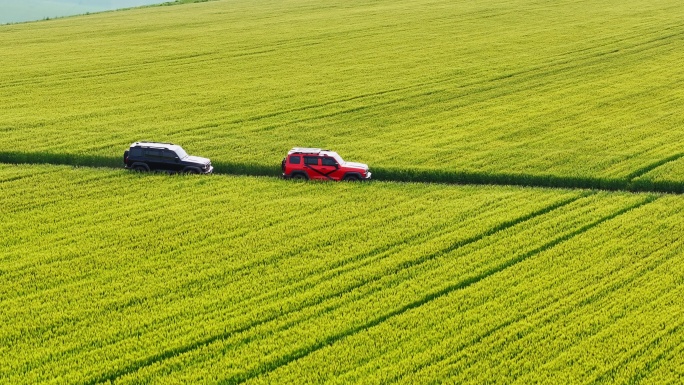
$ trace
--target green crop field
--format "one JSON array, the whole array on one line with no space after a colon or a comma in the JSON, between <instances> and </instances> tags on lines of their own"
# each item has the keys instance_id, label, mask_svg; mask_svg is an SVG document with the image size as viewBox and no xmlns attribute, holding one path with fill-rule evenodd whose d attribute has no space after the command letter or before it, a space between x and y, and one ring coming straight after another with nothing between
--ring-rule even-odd
<instances>
[{"instance_id":1,"label":"green crop field","mask_svg":"<svg viewBox=\"0 0 684 385\"><path fill-rule=\"evenodd\" d=\"M280 0L215 0L111 12L0 27L0 297L0 384L348 383L371 384L473 383L680 383L684 374L684 197L684 5L678 0L481 0ZM277 179L281 158L294 146L326 147L339 152L345 159L368 163L377 181L369 183L302 183ZM218 176L139 174L122 170L122 151L136 140L173 141L193 154L210 157Z\"/></svg>"},{"instance_id":2,"label":"green crop field","mask_svg":"<svg viewBox=\"0 0 684 385\"><path fill-rule=\"evenodd\" d=\"M455 382L518 381L525 383L555 379L572 382L670 378L681 369L682 315L682 240L684 204L678 196L506 187L450 186L391 183L359 184L295 183L270 178L149 176L101 169L74 169L62 166L2 166L0 170L2 208L0 268L2 312L0 316L0 379L7 383L143 383L261 382L296 383L325 381L372 383L395 381L411 383L449 379Z\"/></svg>"},{"instance_id":3,"label":"green crop field","mask_svg":"<svg viewBox=\"0 0 684 385\"><path fill-rule=\"evenodd\" d=\"M679 0L582 0L547 2L524 0L451 1L441 0L380 1L298 0L274 1L225 0L100 14L0 28L0 136L1 160L38 159L62 154L104 157L114 163L127 145L136 140L173 141L214 159L223 169L275 174L285 151L294 146L330 147L347 157L370 163L384 179L440 180L619 188L627 188L636 180L643 190L653 186L647 173L682 157L684 116L684 8ZM684 192L681 166L656 178L662 187L668 183Z\"/></svg>"}]
</instances>

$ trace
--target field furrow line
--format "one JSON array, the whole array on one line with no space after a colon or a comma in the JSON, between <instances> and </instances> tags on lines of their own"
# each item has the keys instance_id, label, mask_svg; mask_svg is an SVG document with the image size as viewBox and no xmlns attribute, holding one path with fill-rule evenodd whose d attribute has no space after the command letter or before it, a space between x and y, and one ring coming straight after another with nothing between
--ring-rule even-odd
<instances>
[{"instance_id":1,"label":"field furrow line","mask_svg":"<svg viewBox=\"0 0 684 385\"><path fill-rule=\"evenodd\" d=\"M614 363L613 367L595 378L592 384L599 384L609 382L613 379L614 375L620 368L625 366L629 363L637 360L642 357L648 352L660 346L668 337L677 335L682 330L684 330L684 322L679 323L670 327L653 337L649 342L634 348L633 352L628 356ZM637 383L647 376L658 365L662 364L662 359L676 349L681 349L678 343L667 347L647 362L643 363L639 373L630 378L630 383ZM682 343L681 339L677 342Z\"/></svg>"},{"instance_id":2,"label":"field furrow line","mask_svg":"<svg viewBox=\"0 0 684 385\"><path fill-rule=\"evenodd\" d=\"M457 283L431 293L420 299L407 304L363 324L330 336L314 344L282 356L241 375L230 377L221 382L227 384L238 384L273 371L281 367L305 357L325 347L381 324L386 321L458 290L464 289L526 260L538 254L554 247L594 228L601 224L654 201L658 197L648 197L642 201L617 211L612 214L605 216L566 235L557 238L537 248L522 255L509 260L480 274L464 279Z\"/></svg>"},{"instance_id":3,"label":"field furrow line","mask_svg":"<svg viewBox=\"0 0 684 385\"><path fill-rule=\"evenodd\" d=\"M136 372L143 368L182 354L186 353L239 334L262 325L315 306L319 306L330 299L338 298L341 293L355 290L369 285L383 276L377 276L342 285L332 292L306 299L298 300L296 306L288 309L275 312L269 317L260 319L237 329L230 330L195 342L189 345L175 348L137 362L115 373L100 377L91 383L114 381L119 378ZM474 237L465 242L455 245L451 245L440 255L472 243L531 219L568 205L592 193L588 193L580 196L560 201L529 214L496 226L488 230L483 234ZM327 306L324 312L298 319L280 326L276 331L293 327L297 324L303 322L312 317L332 312L347 301L343 301L332 306ZM363 297L368 296L382 289L381 285L364 291ZM247 336L234 343L237 345L250 343L251 337ZM404 266L400 266L393 271L397 272L413 267L414 264ZM418 306L414 304L393 315L399 314ZM358 331L364 328L359 326ZM342 333L345 335L354 333ZM238 308L237 312L242 313ZM423 263L429 259L424 259ZM258 312L262 313L263 309Z\"/></svg>"}]
</instances>

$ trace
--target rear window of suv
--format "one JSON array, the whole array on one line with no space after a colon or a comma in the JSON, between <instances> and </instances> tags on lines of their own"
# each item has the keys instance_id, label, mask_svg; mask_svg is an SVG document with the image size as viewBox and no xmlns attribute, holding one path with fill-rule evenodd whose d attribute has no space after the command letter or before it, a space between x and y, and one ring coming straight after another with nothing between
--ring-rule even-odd
<instances>
[{"instance_id":1,"label":"rear window of suv","mask_svg":"<svg viewBox=\"0 0 684 385\"><path fill-rule=\"evenodd\" d=\"M300 156L296 156L292 155L294 156L290 156L290 163L293 164L300 164L301 160L301 158Z\"/></svg>"}]
</instances>

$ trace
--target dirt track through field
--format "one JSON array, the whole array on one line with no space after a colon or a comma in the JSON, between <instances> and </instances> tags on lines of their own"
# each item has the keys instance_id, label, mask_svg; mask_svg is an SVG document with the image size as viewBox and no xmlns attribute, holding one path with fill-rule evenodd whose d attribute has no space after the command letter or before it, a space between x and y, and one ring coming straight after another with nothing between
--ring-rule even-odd
<instances>
[{"instance_id":1,"label":"dirt track through field","mask_svg":"<svg viewBox=\"0 0 684 385\"><path fill-rule=\"evenodd\" d=\"M651 192L673 194L684 194L684 182L661 183L637 179L641 176L659 167L683 158L683 152L645 166L624 178L597 178L554 175L544 175L493 173L482 173L463 171L381 168L370 167L374 180L390 182L410 182L456 184L501 185L552 188L589 189L612 191ZM0 163L17 164L45 164L90 167L121 168L121 158L95 155L88 155L16 152L0 151ZM255 164L220 162L212 162L215 174L280 177L280 167Z\"/></svg>"}]
</instances>

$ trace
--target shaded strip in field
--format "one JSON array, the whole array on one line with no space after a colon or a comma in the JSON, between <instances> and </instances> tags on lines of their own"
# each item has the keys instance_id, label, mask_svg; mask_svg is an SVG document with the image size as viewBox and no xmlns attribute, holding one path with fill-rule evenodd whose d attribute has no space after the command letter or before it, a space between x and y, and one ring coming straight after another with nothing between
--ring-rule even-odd
<instances>
[{"instance_id":1,"label":"shaded strip in field","mask_svg":"<svg viewBox=\"0 0 684 385\"><path fill-rule=\"evenodd\" d=\"M135 362L123 368L112 373L106 373L88 382L91 385L115 381L124 376L138 371L143 368L168 359L206 346L215 342L227 339L236 334L244 332L287 315L324 302L329 299L339 296L340 292L350 291L376 281L382 277L372 277L342 288L338 291L328 293L311 301L304 302L294 308L252 322L239 328L231 330L196 341L190 344L166 350L157 354ZM486 237L507 229L521 223L532 219L568 205L592 193L588 193L557 202L514 219L499 224L483 232L468 239L456 242L422 259L417 263L407 265L403 264L397 267L396 272L400 271L435 258L443 254L476 242ZM251 337L245 337L242 342L246 343L250 341ZM325 312L331 312L335 307L330 307ZM380 290L376 289L370 292Z\"/></svg>"},{"instance_id":2,"label":"shaded strip in field","mask_svg":"<svg viewBox=\"0 0 684 385\"><path fill-rule=\"evenodd\" d=\"M502 185L533 187L545 187L575 189L590 189L614 191L650 192L679 194L684 193L684 181L671 181L661 182L657 181L631 180L664 164L683 158L684 154L679 153L649 165L623 178L577 177L570 176L511 173L495 173L431 169L393 168L371 167L376 180L394 182L415 182L457 184ZM123 157L115 157L99 155L88 155L61 153L0 151L0 163L19 164L43 164L117 168L123 168ZM276 177L281 175L280 165L269 165L253 163L227 162L212 162L215 174L226 174L252 176L267 176Z\"/></svg>"},{"instance_id":3,"label":"shaded strip in field","mask_svg":"<svg viewBox=\"0 0 684 385\"><path fill-rule=\"evenodd\" d=\"M121 158L116 158L109 156L60 153L38 152L2 151L0 154L0 162L14 164L41 164L64 165L76 166L99 167L121 167L123 160L123 152Z\"/></svg>"},{"instance_id":4,"label":"shaded strip in field","mask_svg":"<svg viewBox=\"0 0 684 385\"><path fill-rule=\"evenodd\" d=\"M458 290L466 288L507 269L536 255L552 248L568 240L584 233L600 225L625 213L654 201L657 197L650 196L640 202L626 207L586 225L570 233L555 239L537 248L515 258L504 262L477 275L470 277L429 294L420 299L407 304L358 326L351 328L330 336L316 343L277 358L248 372L225 379L219 383L226 384L238 384L257 377L274 371L281 367L305 357L323 348L346 338L362 332L380 324L390 319L405 313Z\"/></svg>"},{"instance_id":5,"label":"shaded strip in field","mask_svg":"<svg viewBox=\"0 0 684 385\"><path fill-rule=\"evenodd\" d=\"M543 175L508 173L491 173L467 171L463 171L416 169L407 168L403 169L397 168L373 168L373 175L380 180L403 182L416 182L462 184L509 185L536 187L575 188L605 190L612 191L629 190L629 184L626 179L616 178L579 177L556 175Z\"/></svg>"}]
</instances>

